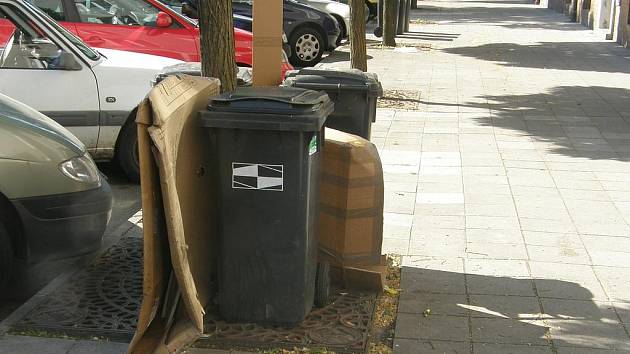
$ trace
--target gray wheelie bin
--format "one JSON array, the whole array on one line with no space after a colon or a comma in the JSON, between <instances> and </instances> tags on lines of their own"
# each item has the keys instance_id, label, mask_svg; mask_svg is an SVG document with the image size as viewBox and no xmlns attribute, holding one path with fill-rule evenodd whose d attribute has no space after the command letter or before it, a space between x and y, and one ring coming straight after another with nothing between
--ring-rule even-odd
<instances>
[{"instance_id":1,"label":"gray wheelie bin","mask_svg":"<svg viewBox=\"0 0 630 354\"><path fill-rule=\"evenodd\" d=\"M212 98L207 110L200 112L200 125L208 129L214 156L213 171L215 175L218 212L219 257L218 272L218 305L221 316L228 321L279 324L295 324L303 320L310 311L315 301L323 302L328 293L328 267L317 265L320 158L324 140L322 128L327 117L333 111L333 104L325 93L296 88L266 87L262 88L243 88Z\"/></svg>"},{"instance_id":2,"label":"gray wheelie bin","mask_svg":"<svg viewBox=\"0 0 630 354\"><path fill-rule=\"evenodd\" d=\"M377 98L383 95L383 90L376 74L366 73L356 69L337 70L318 68L307 68L296 71L289 71L284 82L285 86L325 91L334 103L334 111L327 119L325 126L370 139L371 125L376 120L376 112Z\"/></svg>"}]
</instances>

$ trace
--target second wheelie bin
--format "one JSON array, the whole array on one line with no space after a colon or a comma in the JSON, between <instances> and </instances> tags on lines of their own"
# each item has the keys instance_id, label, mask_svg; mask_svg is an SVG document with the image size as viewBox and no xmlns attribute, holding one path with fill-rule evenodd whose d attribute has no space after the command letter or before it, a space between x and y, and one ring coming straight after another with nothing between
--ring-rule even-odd
<instances>
[{"instance_id":1,"label":"second wheelie bin","mask_svg":"<svg viewBox=\"0 0 630 354\"><path fill-rule=\"evenodd\" d=\"M327 119L326 126L348 133L360 136L366 139L370 140L371 126L376 117L377 98L383 95L383 90L376 74L363 72L356 69L335 70L331 69L305 68L300 70L287 72L283 85L286 86L325 91L334 103L334 111Z\"/></svg>"}]
</instances>

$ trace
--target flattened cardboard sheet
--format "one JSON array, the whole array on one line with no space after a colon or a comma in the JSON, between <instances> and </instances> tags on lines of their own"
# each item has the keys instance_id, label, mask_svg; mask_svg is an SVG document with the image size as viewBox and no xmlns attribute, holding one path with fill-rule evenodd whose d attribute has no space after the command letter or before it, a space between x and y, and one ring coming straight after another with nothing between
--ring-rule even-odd
<instances>
[{"instance_id":1,"label":"flattened cardboard sheet","mask_svg":"<svg viewBox=\"0 0 630 354\"><path fill-rule=\"evenodd\" d=\"M195 341L203 330L204 309L213 293L212 281L216 278L215 261L215 209L211 176L208 172L210 153L205 131L197 125L197 112L205 107L211 96L219 93L219 80L180 75L169 77L156 86L140 106L137 117L138 131L138 143L141 171L144 241L144 270L143 301L139 316L137 331L129 348L128 353L172 353Z\"/></svg>"},{"instance_id":2,"label":"flattened cardboard sheet","mask_svg":"<svg viewBox=\"0 0 630 354\"><path fill-rule=\"evenodd\" d=\"M216 265L216 247L214 247L216 234L214 189L210 187L214 185L209 171L211 151L206 131L199 126L197 112L206 107L210 97L219 94L220 80L183 75L169 77L154 88L149 95L153 110L153 125L147 129L158 152L160 180L169 239L170 253L174 272L178 282L185 308L193 324L202 332L204 309L210 299L212 278Z\"/></svg>"}]
</instances>

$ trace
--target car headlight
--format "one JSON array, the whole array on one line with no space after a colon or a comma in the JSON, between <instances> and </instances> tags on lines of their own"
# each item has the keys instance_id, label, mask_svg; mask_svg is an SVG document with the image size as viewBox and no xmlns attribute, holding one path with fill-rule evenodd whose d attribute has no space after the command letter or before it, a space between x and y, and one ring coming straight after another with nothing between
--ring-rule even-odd
<instances>
[{"instance_id":1,"label":"car headlight","mask_svg":"<svg viewBox=\"0 0 630 354\"><path fill-rule=\"evenodd\" d=\"M72 158L61 163L59 166L60 171L66 176L73 180L84 183L101 184L99 172L93 160L86 154L82 156Z\"/></svg>"}]
</instances>

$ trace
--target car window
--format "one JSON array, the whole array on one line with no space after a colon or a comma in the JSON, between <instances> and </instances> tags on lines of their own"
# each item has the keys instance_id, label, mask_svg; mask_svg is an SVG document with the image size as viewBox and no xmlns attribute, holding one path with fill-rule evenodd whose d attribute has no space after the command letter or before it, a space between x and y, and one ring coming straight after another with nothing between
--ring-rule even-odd
<instances>
[{"instance_id":1,"label":"car window","mask_svg":"<svg viewBox=\"0 0 630 354\"><path fill-rule=\"evenodd\" d=\"M34 23L18 8L4 5L0 5L0 46L2 49L0 56L0 68L5 69L57 69L61 66L63 58L63 50L54 43L45 33L46 33Z\"/></svg>"},{"instance_id":2,"label":"car window","mask_svg":"<svg viewBox=\"0 0 630 354\"><path fill-rule=\"evenodd\" d=\"M50 27L51 27L68 41L73 44L75 48L82 52L85 56L92 60L97 60L101 58L100 54L85 44L83 41L60 25L46 14L41 11L40 9L33 5L29 2L24 2L24 5L30 8L34 12L43 18Z\"/></svg>"},{"instance_id":3,"label":"car window","mask_svg":"<svg viewBox=\"0 0 630 354\"><path fill-rule=\"evenodd\" d=\"M34 0L32 3L38 7L52 18L57 21L65 21L66 19L63 7L61 0Z\"/></svg>"},{"instance_id":4,"label":"car window","mask_svg":"<svg viewBox=\"0 0 630 354\"><path fill-rule=\"evenodd\" d=\"M147 26L156 27L157 14L161 11L148 2L141 0L76 0L75 3L82 23L107 24L129 26Z\"/></svg>"},{"instance_id":5,"label":"car window","mask_svg":"<svg viewBox=\"0 0 630 354\"><path fill-rule=\"evenodd\" d=\"M234 27L242 29L247 31L252 32L252 26L253 24L251 20L240 17L234 17L233 19Z\"/></svg>"}]
</instances>

